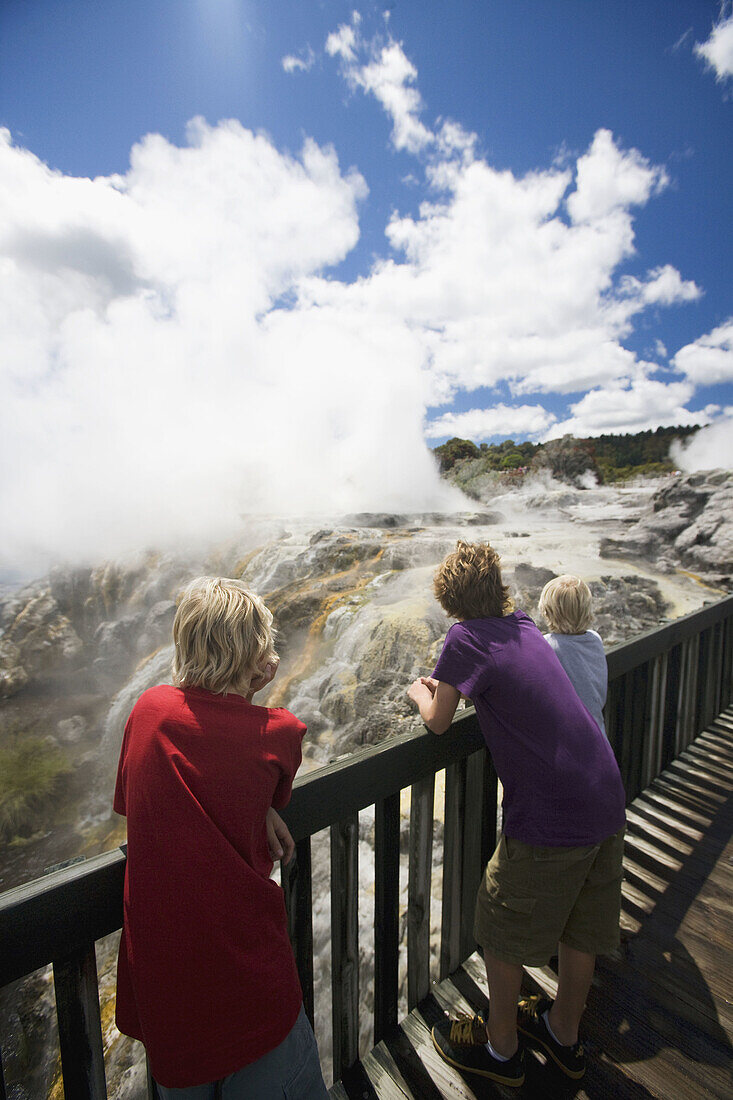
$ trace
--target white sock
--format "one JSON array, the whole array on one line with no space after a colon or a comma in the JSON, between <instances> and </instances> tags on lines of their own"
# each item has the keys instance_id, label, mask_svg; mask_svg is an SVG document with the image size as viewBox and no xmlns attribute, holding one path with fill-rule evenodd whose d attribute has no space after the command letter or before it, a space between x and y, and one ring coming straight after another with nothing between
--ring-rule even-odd
<instances>
[{"instance_id":1,"label":"white sock","mask_svg":"<svg viewBox=\"0 0 733 1100\"><path fill-rule=\"evenodd\" d=\"M550 1024L549 1019L549 1010L546 1010L543 1014L542 1018L546 1025L548 1031L550 1035L557 1044L561 1046L567 1046L567 1044L562 1044L557 1037L553 1031Z\"/></svg>"},{"instance_id":2,"label":"white sock","mask_svg":"<svg viewBox=\"0 0 733 1100\"><path fill-rule=\"evenodd\" d=\"M489 1040L485 1045L490 1055L495 1059L501 1062L508 1062L510 1058L503 1056L496 1051Z\"/></svg>"}]
</instances>

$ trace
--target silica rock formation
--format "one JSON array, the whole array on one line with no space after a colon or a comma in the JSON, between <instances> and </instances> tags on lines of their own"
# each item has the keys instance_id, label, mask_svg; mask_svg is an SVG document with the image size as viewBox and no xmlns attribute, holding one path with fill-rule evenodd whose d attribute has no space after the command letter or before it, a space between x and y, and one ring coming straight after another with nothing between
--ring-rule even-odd
<instances>
[{"instance_id":1,"label":"silica rock formation","mask_svg":"<svg viewBox=\"0 0 733 1100\"><path fill-rule=\"evenodd\" d=\"M601 542L600 552L602 557L644 560L654 563L656 570L669 573L682 569L695 573L711 584L730 588L733 574L733 471L716 470L678 477L661 487L655 494L639 520L629 528L622 539L604 538Z\"/></svg>"}]
</instances>

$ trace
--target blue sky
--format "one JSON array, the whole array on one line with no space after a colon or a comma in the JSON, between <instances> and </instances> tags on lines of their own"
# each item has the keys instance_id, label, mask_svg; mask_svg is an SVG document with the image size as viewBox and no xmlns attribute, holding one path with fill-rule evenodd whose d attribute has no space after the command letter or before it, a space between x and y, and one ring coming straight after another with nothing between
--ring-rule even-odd
<instances>
[{"instance_id":1,"label":"blue sky","mask_svg":"<svg viewBox=\"0 0 733 1100\"><path fill-rule=\"evenodd\" d=\"M724 431L733 405L733 332L730 267L733 28L730 5L702 0L463 0L354 5L296 0L6 0L0 9L0 124L7 129L0 169L5 297L2 379L6 409L4 514L45 513L18 533L16 556L61 536L70 513L87 530L90 499L101 514L94 530L128 525L131 510L150 538L178 487L162 468L182 469L196 501L215 481L223 498L265 508L264 478L278 508L305 497L315 506L435 495L421 452L455 434L490 441L642 430L663 424L700 423ZM274 464L263 462L273 424L288 440ZM205 442L203 467L182 444L182 426ZM117 511L101 500L113 485Z\"/></svg>"}]
</instances>

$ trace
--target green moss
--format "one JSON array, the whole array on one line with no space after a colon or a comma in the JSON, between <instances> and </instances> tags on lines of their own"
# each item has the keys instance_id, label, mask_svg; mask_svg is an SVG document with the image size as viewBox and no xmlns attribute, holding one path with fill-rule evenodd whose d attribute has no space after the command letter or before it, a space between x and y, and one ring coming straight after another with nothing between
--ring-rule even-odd
<instances>
[{"instance_id":1,"label":"green moss","mask_svg":"<svg viewBox=\"0 0 733 1100\"><path fill-rule=\"evenodd\" d=\"M0 750L0 841L10 841L17 837L30 835L41 827L51 798L57 788L60 781L71 769L60 748L38 738L26 738Z\"/></svg>"},{"instance_id":2,"label":"green moss","mask_svg":"<svg viewBox=\"0 0 733 1100\"><path fill-rule=\"evenodd\" d=\"M601 459L598 464L606 483L620 482L639 477L654 477L673 473L676 468L671 461L649 462L635 465L615 466Z\"/></svg>"}]
</instances>

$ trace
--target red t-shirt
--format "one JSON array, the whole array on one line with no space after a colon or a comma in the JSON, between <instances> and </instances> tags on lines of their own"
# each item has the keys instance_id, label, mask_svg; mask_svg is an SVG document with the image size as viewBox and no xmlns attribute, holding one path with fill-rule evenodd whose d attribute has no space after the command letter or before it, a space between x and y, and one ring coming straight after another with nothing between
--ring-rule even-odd
<instances>
[{"instance_id":1,"label":"red t-shirt","mask_svg":"<svg viewBox=\"0 0 733 1100\"><path fill-rule=\"evenodd\" d=\"M290 799L293 778L301 761L301 742L306 726L286 710L254 706L241 697L165 685L147 690L135 704L124 731L113 809L127 817L128 851L124 893L124 924L119 954L116 1015L118 1030L145 1043L154 1079L167 1088L196 1086L232 1074L276 1047L290 1032L299 1013L302 996L287 929L283 891L270 877L272 866L268 850L265 821L268 807L282 808Z\"/></svg>"}]
</instances>

